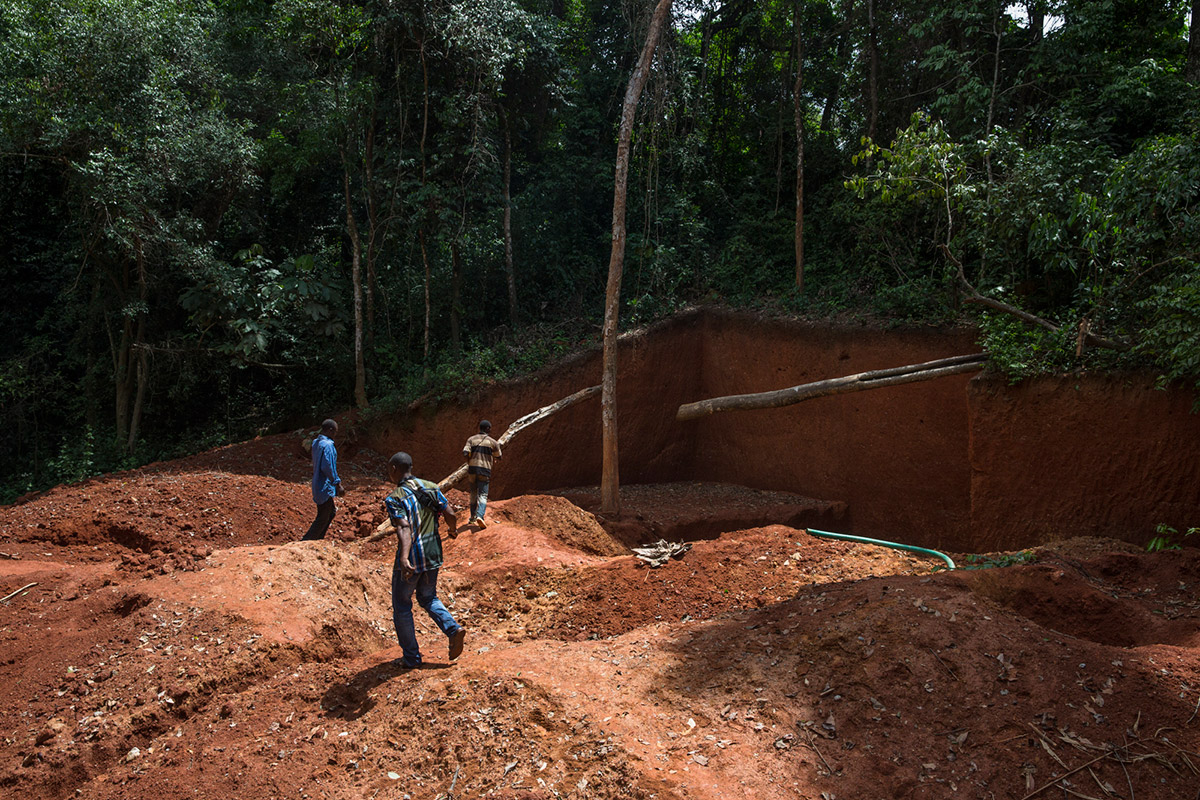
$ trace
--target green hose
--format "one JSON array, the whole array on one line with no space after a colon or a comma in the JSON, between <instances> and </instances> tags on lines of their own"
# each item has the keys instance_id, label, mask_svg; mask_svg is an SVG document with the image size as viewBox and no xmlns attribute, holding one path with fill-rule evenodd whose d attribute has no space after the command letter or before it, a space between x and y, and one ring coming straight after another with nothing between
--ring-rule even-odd
<instances>
[{"instance_id":1,"label":"green hose","mask_svg":"<svg viewBox=\"0 0 1200 800\"><path fill-rule=\"evenodd\" d=\"M956 565L950 557L941 552L925 548L870 538L831 532L808 528L806 532L817 536L883 546L922 554L936 557L945 561L949 570L956 569Z\"/></svg>"}]
</instances>

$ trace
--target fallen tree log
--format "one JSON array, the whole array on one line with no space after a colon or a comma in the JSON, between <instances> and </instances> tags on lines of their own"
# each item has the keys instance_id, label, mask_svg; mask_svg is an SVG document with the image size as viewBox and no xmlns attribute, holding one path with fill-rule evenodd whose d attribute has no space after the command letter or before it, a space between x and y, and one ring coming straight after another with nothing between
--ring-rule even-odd
<instances>
[{"instance_id":1,"label":"fallen tree log","mask_svg":"<svg viewBox=\"0 0 1200 800\"><path fill-rule=\"evenodd\" d=\"M980 370L989 357L986 353L957 356L923 363L866 372L804 384L784 389L759 393L725 396L703 400L679 406L676 417L680 421L694 420L719 412L783 407L809 399L927 380L950 375Z\"/></svg>"}]
</instances>

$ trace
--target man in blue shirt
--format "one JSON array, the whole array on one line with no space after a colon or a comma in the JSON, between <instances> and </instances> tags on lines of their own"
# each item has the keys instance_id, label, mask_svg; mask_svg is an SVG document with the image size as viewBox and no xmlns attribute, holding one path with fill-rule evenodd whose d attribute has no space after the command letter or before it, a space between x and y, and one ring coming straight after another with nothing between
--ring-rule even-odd
<instances>
[{"instance_id":1,"label":"man in blue shirt","mask_svg":"<svg viewBox=\"0 0 1200 800\"><path fill-rule=\"evenodd\" d=\"M411 455L398 451L388 462L389 478L398 485L384 500L385 510L399 537L392 578L393 621L403 654L402 664L406 668L417 668L423 662L416 638L412 610L412 599L415 593L418 603L449 639L449 659L455 660L462 652L465 632L437 597L437 577L443 558L442 542L438 530L438 515L445 520L451 539L457 535L456 519L445 497L436 484L413 476Z\"/></svg>"},{"instance_id":2,"label":"man in blue shirt","mask_svg":"<svg viewBox=\"0 0 1200 800\"><path fill-rule=\"evenodd\" d=\"M323 539L336 512L334 497L345 495L337 471L337 453L333 438L337 434L338 426L335 420L327 419L322 424L320 434L313 440L311 452L313 469L312 482L312 495L317 507L317 516L302 540L309 540Z\"/></svg>"}]
</instances>

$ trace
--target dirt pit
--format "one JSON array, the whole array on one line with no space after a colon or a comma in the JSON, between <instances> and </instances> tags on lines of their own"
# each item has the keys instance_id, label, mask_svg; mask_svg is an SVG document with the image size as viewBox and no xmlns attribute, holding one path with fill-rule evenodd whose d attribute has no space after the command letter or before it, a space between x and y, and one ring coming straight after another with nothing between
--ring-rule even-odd
<instances>
[{"instance_id":1,"label":"dirt pit","mask_svg":"<svg viewBox=\"0 0 1200 800\"><path fill-rule=\"evenodd\" d=\"M0 510L0 597L0 681L0 794L25 798L521 798L1007 798L1058 797L1195 799L1200 777L1200 550L1147 554L1119 541L1080 538L1020 553L992 553L969 560L974 569L934 570L941 562L886 548L814 538L802 526L836 528L839 507L823 501L701 482L624 488L621 519L598 519L593 489L509 498L489 504L489 526L448 541L440 595L468 632L466 651L451 664L444 640L420 611L417 630L428 665L412 672L399 669L388 594L394 543L363 541L382 516L382 458L364 449L342 460L348 490L326 541L298 543L313 513L304 464L290 438L280 436L59 489ZM692 542L692 549L659 569L647 569L626 547L661 537Z\"/></svg>"}]
</instances>

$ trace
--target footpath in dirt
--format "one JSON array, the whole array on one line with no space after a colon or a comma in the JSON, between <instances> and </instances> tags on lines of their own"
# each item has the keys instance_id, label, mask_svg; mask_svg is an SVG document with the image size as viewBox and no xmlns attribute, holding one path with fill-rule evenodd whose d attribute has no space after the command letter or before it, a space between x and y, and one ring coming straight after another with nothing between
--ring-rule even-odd
<instances>
[{"instance_id":1,"label":"footpath in dirt","mask_svg":"<svg viewBox=\"0 0 1200 800\"><path fill-rule=\"evenodd\" d=\"M440 595L469 633L465 654L449 663L444 639L418 610L418 634L428 665L416 671L399 668L388 594L394 543L363 541L383 517L383 457L364 449L341 459L347 491L326 541L298 542L313 513L305 464L286 435L55 489L0 512L0 793L20 798L414 798L756 798L1105 798L1195 800L1200 779L1200 550L1147 554L1119 542L1085 539L973 560L981 569L934 571L939 562L885 548L816 538L789 523L800 508L830 513L824 501L709 484L625 487L627 514L607 527L592 513L594 489L506 499L489 504L489 525L449 540ZM662 536L694 544L683 556L650 570L627 547Z\"/></svg>"}]
</instances>

